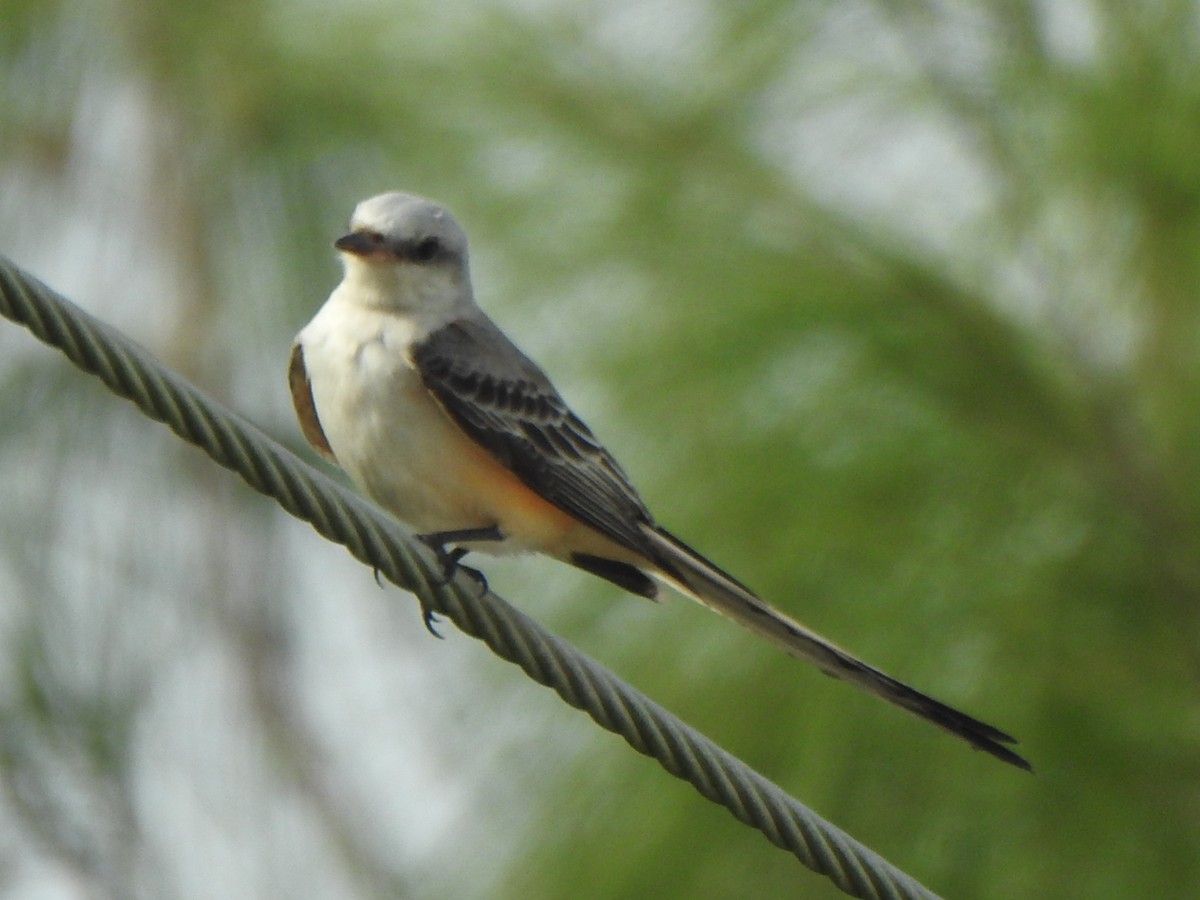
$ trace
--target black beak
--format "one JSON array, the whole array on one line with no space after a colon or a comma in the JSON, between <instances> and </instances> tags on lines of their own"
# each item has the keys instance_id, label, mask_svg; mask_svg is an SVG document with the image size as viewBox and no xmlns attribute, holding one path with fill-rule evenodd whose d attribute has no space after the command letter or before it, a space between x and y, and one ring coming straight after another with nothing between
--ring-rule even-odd
<instances>
[{"instance_id":1,"label":"black beak","mask_svg":"<svg viewBox=\"0 0 1200 900\"><path fill-rule=\"evenodd\" d=\"M364 257L379 254L384 248L377 236L365 232L355 231L338 238L334 243L334 247L340 251Z\"/></svg>"}]
</instances>

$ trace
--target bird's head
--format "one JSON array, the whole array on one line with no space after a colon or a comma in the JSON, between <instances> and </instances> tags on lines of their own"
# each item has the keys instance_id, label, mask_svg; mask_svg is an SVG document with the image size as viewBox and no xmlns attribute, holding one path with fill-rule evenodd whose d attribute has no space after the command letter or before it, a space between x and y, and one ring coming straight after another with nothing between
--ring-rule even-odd
<instances>
[{"instance_id":1,"label":"bird's head","mask_svg":"<svg viewBox=\"0 0 1200 900\"><path fill-rule=\"evenodd\" d=\"M408 312L453 312L455 305L471 302L466 233L447 209L425 199L398 192L388 192L358 203L350 220L350 231L335 241L333 246L342 253L346 283L352 283L372 305Z\"/></svg>"}]
</instances>

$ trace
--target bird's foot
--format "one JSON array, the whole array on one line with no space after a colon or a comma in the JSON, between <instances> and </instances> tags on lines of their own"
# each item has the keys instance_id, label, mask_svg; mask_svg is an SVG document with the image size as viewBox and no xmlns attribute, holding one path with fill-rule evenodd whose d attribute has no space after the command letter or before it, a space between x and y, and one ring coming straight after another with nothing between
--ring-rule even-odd
<instances>
[{"instance_id":1,"label":"bird's foot","mask_svg":"<svg viewBox=\"0 0 1200 900\"><path fill-rule=\"evenodd\" d=\"M478 570L460 564L460 560L470 551L462 546L447 549L446 545L450 543L492 541L500 541L505 538L496 525L479 528L439 532L417 535L417 538L434 552L442 568L442 578L434 584L438 587L447 586L458 570L462 571L479 584L482 592L486 592L488 588L486 577ZM436 637L443 637L434 627L438 620L434 610L421 600L422 617L428 631Z\"/></svg>"},{"instance_id":2,"label":"bird's foot","mask_svg":"<svg viewBox=\"0 0 1200 900\"><path fill-rule=\"evenodd\" d=\"M436 532L418 535L416 537L433 551L441 564L443 572L443 579L440 586L447 584L456 572L460 568L486 588L486 580L480 571L460 565L460 561L470 550L460 546L449 549L445 545L472 542L502 541L504 536L496 525L486 527Z\"/></svg>"},{"instance_id":3,"label":"bird's foot","mask_svg":"<svg viewBox=\"0 0 1200 900\"><path fill-rule=\"evenodd\" d=\"M423 622L428 632L433 636L439 639L443 639L443 635L439 632L435 626L438 621L436 613L423 599L419 599Z\"/></svg>"}]
</instances>

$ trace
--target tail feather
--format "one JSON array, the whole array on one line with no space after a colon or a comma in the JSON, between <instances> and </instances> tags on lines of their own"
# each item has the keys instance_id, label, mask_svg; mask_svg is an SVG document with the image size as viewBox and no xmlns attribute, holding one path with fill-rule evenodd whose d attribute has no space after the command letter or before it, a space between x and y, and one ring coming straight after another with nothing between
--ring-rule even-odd
<instances>
[{"instance_id":1,"label":"tail feather","mask_svg":"<svg viewBox=\"0 0 1200 900\"><path fill-rule=\"evenodd\" d=\"M1033 771L1027 761L1004 745L1018 743L1010 735L924 694L861 661L768 605L743 585L663 529L647 527L643 530L655 550L654 558L661 570L661 577L683 593L781 647L791 655L807 660L829 675L851 683L921 717L962 738L974 747L1022 769Z\"/></svg>"}]
</instances>

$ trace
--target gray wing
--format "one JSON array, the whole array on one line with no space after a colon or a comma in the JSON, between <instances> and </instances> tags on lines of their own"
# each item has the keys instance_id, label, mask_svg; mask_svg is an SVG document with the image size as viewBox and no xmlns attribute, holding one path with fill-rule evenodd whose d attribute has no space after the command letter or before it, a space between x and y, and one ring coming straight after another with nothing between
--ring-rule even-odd
<instances>
[{"instance_id":1,"label":"gray wing","mask_svg":"<svg viewBox=\"0 0 1200 900\"><path fill-rule=\"evenodd\" d=\"M641 527L653 524L652 517L619 465L599 443L585 423L575 416L541 370L518 350L490 320L458 320L434 332L413 347L412 358L426 386L450 417L474 440L536 493L623 547L650 557L656 556Z\"/></svg>"},{"instance_id":2,"label":"gray wing","mask_svg":"<svg viewBox=\"0 0 1200 900\"><path fill-rule=\"evenodd\" d=\"M745 586L656 525L624 473L583 422L573 414L545 376L488 320L459 320L435 332L413 348L412 358L427 388L466 433L536 493L619 544L649 559L687 594L822 669L933 722L1008 763L1028 769L1029 763L1002 744L1014 742L1009 735L935 700L867 665L761 601ZM594 557L575 557L574 564L637 593L653 598L654 586L635 566Z\"/></svg>"}]
</instances>

